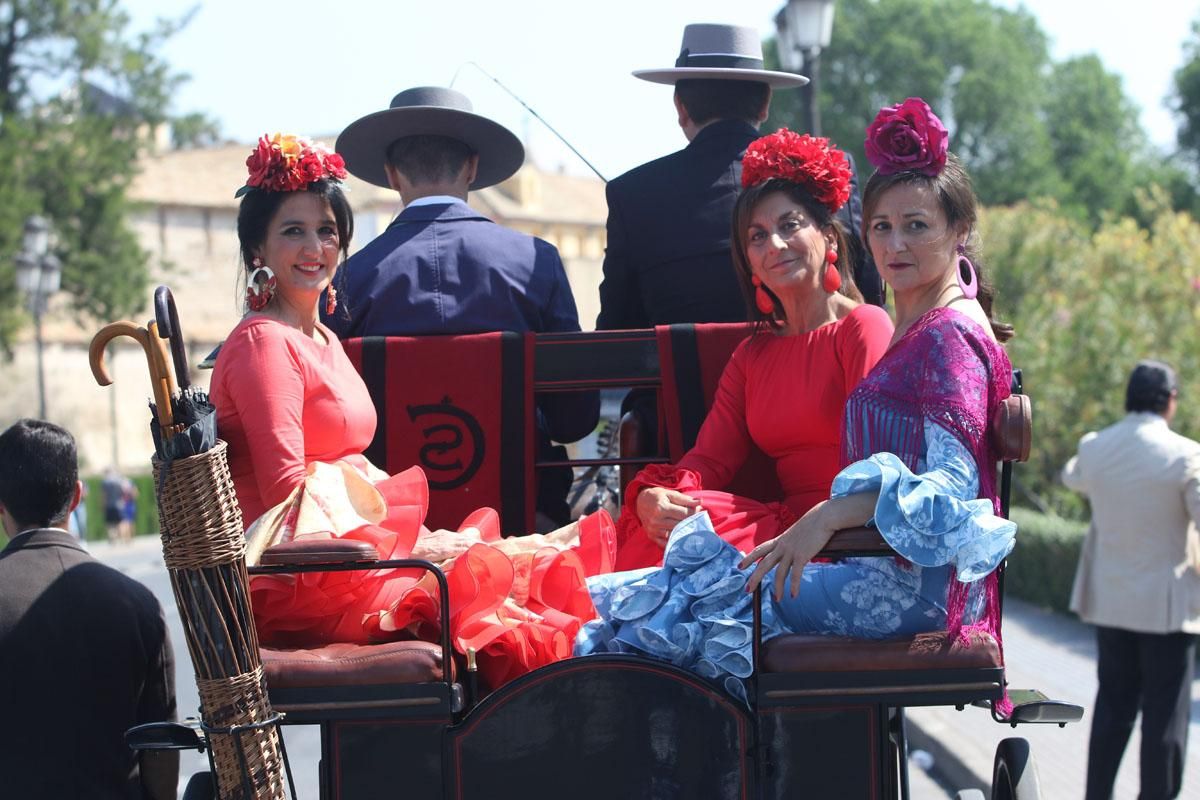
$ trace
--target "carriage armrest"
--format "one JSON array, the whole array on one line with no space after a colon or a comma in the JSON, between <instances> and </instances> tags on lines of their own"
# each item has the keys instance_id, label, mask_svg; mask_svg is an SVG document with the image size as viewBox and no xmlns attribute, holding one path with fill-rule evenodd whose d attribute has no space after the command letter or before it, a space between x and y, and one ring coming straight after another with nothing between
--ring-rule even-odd
<instances>
[{"instance_id":1,"label":"carriage armrest","mask_svg":"<svg viewBox=\"0 0 1200 800\"><path fill-rule=\"evenodd\" d=\"M865 527L857 527L837 531L821 551L820 556L830 558L840 558L856 556L884 556L895 555L894 551L877 529Z\"/></svg>"},{"instance_id":2,"label":"carriage armrest","mask_svg":"<svg viewBox=\"0 0 1200 800\"><path fill-rule=\"evenodd\" d=\"M1032 408L1030 398L1023 394L1013 394L1003 400L997 407L990 425L993 445L998 460L1006 462L1012 461L1025 462L1030 457L1032 438Z\"/></svg>"},{"instance_id":3,"label":"carriage armrest","mask_svg":"<svg viewBox=\"0 0 1200 800\"><path fill-rule=\"evenodd\" d=\"M369 561L378 560L378 553L374 546L367 542L343 539L304 539L280 543L264 550L259 563L264 566L300 566L305 565Z\"/></svg>"}]
</instances>

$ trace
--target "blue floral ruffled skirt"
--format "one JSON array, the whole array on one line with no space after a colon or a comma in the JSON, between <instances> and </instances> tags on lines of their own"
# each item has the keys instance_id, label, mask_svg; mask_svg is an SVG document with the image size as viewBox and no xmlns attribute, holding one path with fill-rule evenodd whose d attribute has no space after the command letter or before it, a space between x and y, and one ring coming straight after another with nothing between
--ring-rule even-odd
<instances>
[{"instance_id":1,"label":"blue floral ruffled skirt","mask_svg":"<svg viewBox=\"0 0 1200 800\"><path fill-rule=\"evenodd\" d=\"M671 534L662 567L589 577L588 586L599 617L585 625L576 639L575 654L632 653L664 660L721 683L731 695L746 700L744 680L752 674L753 595L744 590L752 568L741 570L736 566L744 555L716 535L706 513L701 512L680 523ZM857 558L835 563L812 563L806 567L798 597L774 598L772 589L764 592L762 620L764 641L786 633L823 634L876 639L946 628L946 596L950 567L922 568L890 558ZM773 574L763 584L770 587Z\"/></svg>"}]
</instances>

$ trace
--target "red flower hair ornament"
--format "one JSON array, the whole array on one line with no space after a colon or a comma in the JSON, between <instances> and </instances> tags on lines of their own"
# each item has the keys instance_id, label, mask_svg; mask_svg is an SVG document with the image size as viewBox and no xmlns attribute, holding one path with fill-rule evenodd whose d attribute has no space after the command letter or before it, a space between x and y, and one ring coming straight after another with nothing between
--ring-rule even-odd
<instances>
[{"instance_id":1,"label":"red flower hair ornament","mask_svg":"<svg viewBox=\"0 0 1200 800\"><path fill-rule=\"evenodd\" d=\"M830 144L828 139L801 134L783 128L775 133L761 137L750 144L742 160L742 187L746 188L776 178L796 183L803 187L832 214L842 207L850 197L851 172L845 153Z\"/></svg>"},{"instance_id":2,"label":"red flower hair ornament","mask_svg":"<svg viewBox=\"0 0 1200 800\"><path fill-rule=\"evenodd\" d=\"M246 162L249 175L246 184L234 194L238 198L252 190L287 192L302 190L315 181L326 179L340 181L346 179L347 173L342 157L324 146L294 135L277 133L272 136L263 135Z\"/></svg>"},{"instance_id":3,"label":"red flower hair ornament","mask_svg":"<svg viewBox=\"0 0 1200 800\"><path fill-rule=\"evenodd\" d=\"M942 122L922 98L908 98L902 103L881 109L867 130L865 144L866 157L880 174L887 175L908 170L918 171L932 177L938 175L946 163L948 144L948 133Z\"/></svg>"}]
</instances>

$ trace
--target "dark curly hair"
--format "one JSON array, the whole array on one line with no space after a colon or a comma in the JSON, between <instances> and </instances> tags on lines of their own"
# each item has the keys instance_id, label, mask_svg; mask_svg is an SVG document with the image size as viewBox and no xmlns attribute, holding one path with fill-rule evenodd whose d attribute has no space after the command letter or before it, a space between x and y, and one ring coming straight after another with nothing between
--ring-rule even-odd
<instances>
[{"instance_id":1,"label":"dark curly hair","mask_svg":"<svg viewBox=\"0 0 1200 800\"><path fill-rule=\"evenodd\" d=\"M863 298L854 281L852 251L848 244L848 238L838 222L824 205L816 200L805 188L794 182L780 178L773 178L744 189L738 197L732 213L731 246L732 260L747 308L749 320L778 329L783 327L785 323L779 298L767 287L763 287L775 305L775 312L768 316L759 311L754 299L756 288L751 281L753 273L746 252L747 247L746 234L754 208L768 195L780 192L802 207L820 229L832 227L837 245L837 267L842 279L840 293L860 303Z\"/></svg>"}]
</instances>

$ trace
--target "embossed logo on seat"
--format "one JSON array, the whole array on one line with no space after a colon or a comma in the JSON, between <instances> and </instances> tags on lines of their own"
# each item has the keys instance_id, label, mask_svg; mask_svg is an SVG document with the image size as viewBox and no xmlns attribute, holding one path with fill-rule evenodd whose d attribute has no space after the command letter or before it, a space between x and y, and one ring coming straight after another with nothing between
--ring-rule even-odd
<instances>
[{"instance_id":1,"label":"embossed logo on seat","mask_svg":"<svg viewBox=\"0 0 1200 800\"><path fill-rule=\"evenodd\" d=\"M422 416L436 419L421 430L426 442L420 448L418 456L419 463L426 471L430 488L436 490L450 490L464 485L476 474L482 464L486 450L486 440L484 432L476 417L461 407L454 405L450 396L443 396L441 403L405 406L409 417L415 424ZM439 416L445 421L435 421Z\"/></svg>"}]
</instances>

